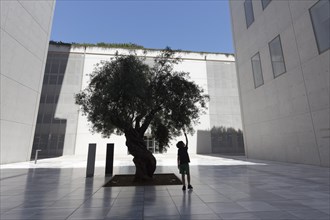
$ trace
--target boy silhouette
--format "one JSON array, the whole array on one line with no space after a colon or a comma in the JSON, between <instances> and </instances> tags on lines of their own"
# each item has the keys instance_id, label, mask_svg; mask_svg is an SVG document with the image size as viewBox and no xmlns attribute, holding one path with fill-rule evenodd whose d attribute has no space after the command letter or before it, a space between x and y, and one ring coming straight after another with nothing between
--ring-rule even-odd
<instances>
[{"instance_id":1,"label":"boy silhouette","mask_svg":"<svg viewBox=\"0 0 330 220\"><path fill-rule=\"evenodd\" d=\"M190 173L189 164L190 160L188 152L188 139L186 133L184 132L185 137L186 141L186 143L185 145L183 141L179 141L176 145L178 149L178 159L177 157L178 166L180 173L182 176L182 181L183 185L182 190L186 190L185 179L185 175L187 175L188 187L188 189L192 189L193 188L190 183Z\"/></svg>"}]
</instances>

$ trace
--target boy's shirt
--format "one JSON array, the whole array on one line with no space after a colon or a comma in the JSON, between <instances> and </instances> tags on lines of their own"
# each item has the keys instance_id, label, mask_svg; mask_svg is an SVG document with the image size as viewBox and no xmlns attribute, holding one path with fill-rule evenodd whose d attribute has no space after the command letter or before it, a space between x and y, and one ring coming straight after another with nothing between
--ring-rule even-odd
<instances>
[{"instance_id":1,"label":"boy's shirt","mask_svg":"<svg viewBox=\"0 0 330 220\"><path fill-rule=\"evenodd\" d=\"M187 151L188 149L188 147L182 147L184 148L179 148L178 151L178 155L180 163L180 165L183 164L189 163L190 161L190 159Z\"/></svg>"}]
</instances>

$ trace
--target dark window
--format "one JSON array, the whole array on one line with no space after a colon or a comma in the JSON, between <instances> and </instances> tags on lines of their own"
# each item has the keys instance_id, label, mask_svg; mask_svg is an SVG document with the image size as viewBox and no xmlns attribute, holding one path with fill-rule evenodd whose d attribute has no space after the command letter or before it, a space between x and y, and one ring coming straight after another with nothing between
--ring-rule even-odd
<instances>
[{"instance_id":1,"label":"dark window","mask_svg":"<svg viewBox=\"0 0 330 220\"><path fill-rule=\"evenodd\" d=\"M253 9L252 0L245 0L244 4L245 14L247 29L254 21L254 16Z\"/></svg>"},{"instance_id":2,"label":"dark window","mask_svg":"<svg viewBox=\"0 0 330 220\"><path fill-rule=\"evenodd\" d=\"M52 123L53 124L60 124L60 119L56 118L53 118Z\"/></svg>"},{"instance_id":3,"label":"dark window","mask_svg":"<svg viewBox=\"0 0 330 220\"><path fill-rule=\"evenodd\" d=\"M286 70L283 54L282 49L280 36L279 35L273 39L269 44L270 55L271 59L273 72L274 78L275 78L287 71Z\"/></svg>"},{"instance_id":4,"label":"dark window","mask_svg":"<svg viewBox=\"0 0 330 220\"><path fill-rule=\"evenodd\" d=\"M63 75L59 75L58 78L57 83L58 85L62 85L64 75L63 77Z\"/></svg>"},{"instance_id":5,"label":"dark window","mask_svg":"<svg viewBox=\"0 0 330 220\"><path fill-rule=\"evenodd\" d=\"M51 124L52 120L52 115L50 114L44 114L43 120L43 124Z\"/></svg>"},{"instance_id":6,"label":"dark window","mask_svg":"<svg viewBox=\"0 0 330 220\"><path fill-rule=\"evenodd\" d=\"M45 102L45 103L49 104L53 104L54 102L54 96L50 95L47 95Z\"/></svg>"},{"instance_id":7,"label":"dark window","mask_svg":"<svg viewBox=\"0 0 330 220\"><path fill-rule=\"evenodd\" d=\"M314 6L310 8L310 14L313 26L315 38L317 43L318 50L320 54L330 48L330 1L328 0L319 0Z\"/></svg>"},{"instance_id":8,"label":"dark window","mask_svg":"<svg viewBox=\"0 0 330 220\"><path fill-rule=\"evenodd\" d=\"M56 85L57 83L57 75L50 75L49 82L50 85Z\"/></svg>"},{"instance_id":9,"label":"dark window","mask_svg":"<svg viewBox=\"0 0 330 220\"><path fill-rule=\"evenodd\" d=\"M58 74L59 70L59 61L55 60L53 60L52 63L51 67L51 71L50 72L54 74Z\"/></svg>"},{"instance_id":10,"label":"dark window","mask_svg":"<svg viewBox=\"0 0 330 220\"><path fill-rule=\"evenodd\" d=\"M265 9L271 1L272 0L261 0L263 10L264 9Z\"/></svg>"},{"instance_id":11,"label":"dark window","mask_svg":"<svg viewBox=\"0 0 330 220\"><path fill-rule=\"evenodd\" d=\"M40 139L39 146L41 148L46 149L48 142L48 135L46 134L42 134L44 135L40 135Z\"/></svg>"},{"instance_id":12,"label":"dark window","mask_svg":"<svg viewBox=\"0 0 330 220\"><path fill-rule=\"evenodd\" d=\"M262 72L260 56L259 51L258 53L254 55L251 59L251 61L253 73L255 88L256 88L264 84L263 76Z\"/></svg>"},{"instance_id":13,"label":"dark window","mask_svg":"<svg viewBox=\"0 0 330 220\"><path fill-rule=\"evenodd\" d=\"M59 137L59 141L60 143L64 143L64 141L65 135L61 134L59 134L58 137Z\"/></svg>"},{"instance_id":14,"label":"dark window","mask_svg":"<svg viewBox=\"0 0 330 220\"><path fill-rule=\"evenodd\" d=\"M34 141L33 145L37 147L39 146L40 139L40 135L35 135L34 137Z\"/></svg>"},{"instance_id":15,"label":"dark window","mask_svg":"<svg viewBox=\"0 0 330 220\"><path fill-rule=\"evenodd\" d=\"M64 75L65 73L66 67L66 63L63 61L60 63L59 74Z\"/></svg>"},{"instance_id":16,"label":"dark window","mask_svg":"<svg viewBox=\"0 0 330 220\"><path fill-rule=\"evenodd\" d=\"M59 99L59 95L55 95L54 98L54 103L57 104Z\"/></svg>"},{"instance_id":17,"label":"dark window","mask_svg":"<svg viewBox=\"0 0 330 220\"><path fill-rule=\"evenodd\" d=\"M50 148L53 149L57 149L58 141L58 135L56 134L52 134L49 141L50 142L49 145L50 143Z\"/></svg>"}]
</instances>

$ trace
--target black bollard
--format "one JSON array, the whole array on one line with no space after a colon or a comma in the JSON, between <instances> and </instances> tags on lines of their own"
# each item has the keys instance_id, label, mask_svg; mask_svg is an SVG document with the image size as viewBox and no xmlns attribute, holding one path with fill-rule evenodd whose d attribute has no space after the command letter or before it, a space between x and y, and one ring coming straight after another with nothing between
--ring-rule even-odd
<instances>
[{"instance_id":1,"label":"black bollard","mask_svg":"<svg viewBox=\"0 0 330 220\"><path fill-rule=\"evenodd\" d=\"M86 177L92 177L94 176L95 164L96 147L96 145L94 142L93 144L89 144L88 155L87 162Z\"/></svg>"},{"instance_id":2,"label":"black bollard","mask_svg":"<svg viewBox=\"0 0 330 220\"><path fill-rule=\"evenodd\" d=\"M107 146L106 159L106 163L105 174L106 176L114 174L113 173L113 165L114 149L114 144L112 143L108 143Z\"/></svg>"}]
</instances>

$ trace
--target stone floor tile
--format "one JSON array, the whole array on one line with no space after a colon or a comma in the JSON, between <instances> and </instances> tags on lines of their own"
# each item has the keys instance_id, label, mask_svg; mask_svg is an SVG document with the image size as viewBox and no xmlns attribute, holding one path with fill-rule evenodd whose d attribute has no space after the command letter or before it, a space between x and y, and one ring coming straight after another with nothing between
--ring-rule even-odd
<instances>
[{"instance_id":1,"label":"stone floor tile","mask_svg":"<svg viewBox=\"0 0 330 220\"><path fill-rule=\"evenodd\" d=\"M192 205L178 206L177 208L181 216L182 215L195 215L210 214L214 214L214 213L207 205L203 204L199 205Z\"/></svg>"},{"instance_id":2,"label":"stone floor tile","mask_svg":"<svg viewBox=\"0 0 330 220\"><path fill-rule=\"evenodd\" d=\"M262 219L257 216L252 212L242 212L240 213L222 213L218 215L224 220L260 220Z\"/></svg>"},{"instance_id":3,"label":"stone floor tile","mask_svg":"<svg viewBox=\"0 0 330 220\"><path fill-rule=\"evenodd\" d=\"M248 210L241 206L236 203L230 202L232 203L225 203L222 202L218 203L207 203L207 206L213 210L213 212L218 213L216 214L225 213L234 213L247 212Z\"/></svg>"},{"instance_id":4,"label":"stone floor tile","mask_svg":"<svg viewBox=\"0 0 330 220\"><path fill-rule=\"evenodd\" d=\"M90 220L97 219L104 219L107 215L110 210L110 207L98 208L90 208L80 207L80 208L70 215L68 219L92 219Z\"/></svg>"},{"instance_id":5,"label":"stone floor tile","mask_svg":"<svg viewBox=\"0 0 330 220\"><path fill-rule=\"evenodd\" d=\"M297 217L302 220L328 220L330 219L329 215L323 212L317 210L309 209L311 210L306 209L308 210L301 210L287 211L291 214Z\"/></svg>"},{"instance_id":6,"label":"stone floor tile","mask_svg":"<svg viewBox=\"0 0 330 220\"><path fill-rule=\"evenodd\" d=\"M36 164L28 162L0 165L0 219L53 219L119 219L149 220L218 219L256 219L306 219L310 220L329 219L330 194L329 185L329 168L297 164L291 164L267 161L249 160L242 157L234 158L224 158L214 155L191 155L192 162L190 167L192 183L195 188L191 191L182 191L181 185L163 186L115 187L102 187L111 177L104 177L104 161L96 161L95 173L93 178L86 178L86 158L73 157L67 156L42 160ZM155 172L162 173L168 173L172 172L179 176L174 155L156 155L158 167ZM132 164L131 158L115 158L114 174L134 174L135 168Z\"/></svg>"},{"instance_id":7,"label":"stone floor tile","mask_svg":"<svg viewBox=\"0 0 330 220\"><path fill-rule=\"evenodd\" d=\"M181 215L180 220L222 220L222 218L215 214L196 214L192 215Z\"/></svg>"},{"instance_id":8,"label":"stone floor tile","mask_svg":"<svg viewBox=\"0 0 330 220\"><path fill-rule=\"evenodd\" d=\"M285 211L264 211L262 212L258 211L253 213L261 219L264 220L291 220L298 219L298 217L289 213Z\"/></svg>"},{"instance_id":9,"label":"stone floor tile","mask_svg":"<svg viewBox=\"0 0 330 220\"><path fill-rule=\"evenodd\" d=\"M145 217L158 216L179 216L180 214L176 206L174 205L170 205L164 204L160 206L150 206L152 207L146 206L144 208L144 215Z\"/></svg>"},{"instance_id":10,"label":"stone floor tile","mask_svg":"<svg viewBox=\"0 0 330 220\"><path fill-rule=\"evenodd\" d=\"M238 204L246 209L250 211L278 211L279 209L265 202L259 201L240 201L236 203Z\"/></svg>"},{"instance_id":11,"label":"stone floor tile","mask_svg":"<svg viewBox=\"0 0 330 220\"><path fill-rule=\"evenodd\" d=\"M118 207L112 206L110 210L106 216L108 218L114 218L112 219L121 218L131 218L142 219L143 217L143 208L145 208L141 205L136 205L132 206L120 206Z\"/></svg>"}]
</instances>

